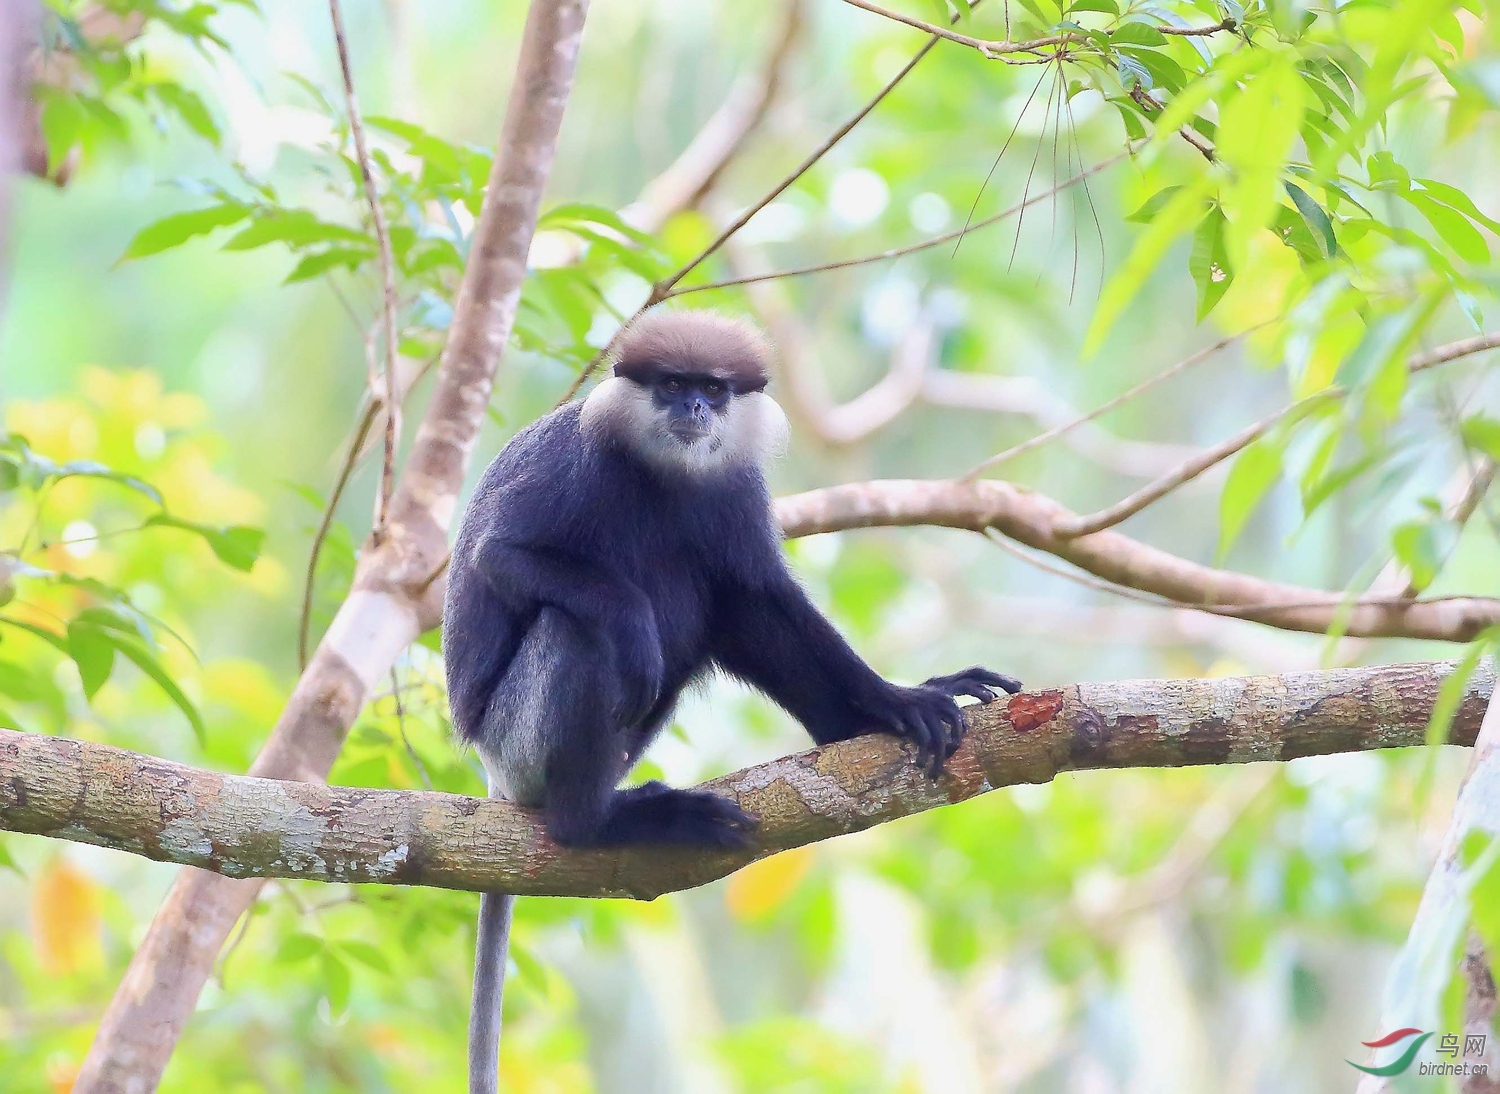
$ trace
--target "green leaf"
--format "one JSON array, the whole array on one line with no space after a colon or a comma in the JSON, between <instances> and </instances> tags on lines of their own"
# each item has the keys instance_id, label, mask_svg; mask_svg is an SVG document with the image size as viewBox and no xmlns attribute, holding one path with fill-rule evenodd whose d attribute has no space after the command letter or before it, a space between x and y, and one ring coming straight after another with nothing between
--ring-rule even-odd
<instances>
[{"instance_id":1,"label":"green leaf","mask_svg":"<svg viewBox=\"0 0 1500 1094\"><path fill-rule=\"evenodd\" d=\"M121 259L133 259L160 253L178 246L193 238L245 219L249 214L250 208L244 204L226 202L203 209L168 216L140 230L127 247Z\"/></svg>"},{"instance_id":2,"label":"green leaf","mask_svg":"<svg viewBox=\"0 0 1500 1094\"><path fill-rule=\"evenodd\" d=\"M1470 447L1482 452L1493 460L1500 461L1500 420L1481 413L1465 418L1460 429L1464 442Z\"/></svg>"},{"instance_id":3,"label":"green leaf","mask_svg":"<svg viewBox=\"0 0 1500 1094\"><path fill-rule=\"evenodd\" d=\"M220 139L219 127L199 95L175 83L164 82L151 85L151 90L160 102L178 114L191 129L211 143L217 145Z\"/></svg>"},{"instance_id":4,"label":"green leaf","mask_svg":"<svg viewBox=\"0 0 1500 1094\"><path fill-rule=\"evenodd\" d=\"M1197 320L1201 322L1220 300L1233 281L1233 274L1225 244L1226 219L1221 209L1215 205L1204 217L1195 231L1193 245L1189 260L1189 270L1198 288Z\"/></svg>"},{"instance_id":5,"label":"green leaf","mask_svg":"<svg viewBox=\"0 0 1500 1094\"><path fill-rule=\"evenodd\" d=\"M1132 46L1124 46L1121 50L1120 56L1128 56L1140 65L1151 75L1151 86L1163 88L1175 94L1183 87L1187 80L1186 74L1180 65L1164 53L1154 49Z\"/></svg>"},{"instance_id":6,"label":"green leaf","mask_svg":"<svg viewBox=\"0 0 1500 1094\"><path fill-rule=\"evenodd\" d=\"M1329 258L1338 252L1338 245L1332 224L1328 216L1318 203L1300 187L1289 181L1284 181L1284 187L1291 197L1296 208L1323 246L1323 254Z\"/></svg>"},{"instance_id":7,"label":"green leaf","mask_svg":"<svg viewBox=\"0 0 1500 1094\"><path fill-rule=\"evenodd\" d=\"M342 1014L346 1010L350 997L352 978L348 966L330 949L325 949L322 956L322 964L326 994L332 1014L336 1017Z\"/></svg>"},{"instance_id":8,"label":"green leaf","mask_svg":"<svg viewBox=\"0 0 1500 1094\"><path fill-rule=\"evenodd\" d=\"M23 875L21 869L10 854L4 843L0 843L0 869L8 869Z\"/></svg>"},{"instance_id":9,"label":"green leaf","mask_svg":"<svg viewBox=\"0 0 1500 1094\"><path fill-rule=\"evenodd\" d=\"M128 606L121 608L96 606L80 611L74 618L73 622L81 622L97 627L121 632L141 639L149 645L154 646L156 641L146 617Z\"/></svg>"},{"instance_id":10,"label":"green leaf","mask_svg":"<svg viewBox=\"0 0 1500 1094\"><path fill-rule=\"evenodd\" d=\"M0 660L0 692L22 702L31 702L37 699L42 691L42 686L34 674L22 666L13 662Z\"/></svg>"},{"instance_id":11,"label":"green leaf","mask_svg":"<svg viewBox=\"0 0 1500 1094\"><path fill-rule=\"evenodd\" d=\"M1448 184L1424 178L1415 180L1436 200L1456 209L1493 232L1500 235L1500 222L1481 212L1469 196L1461 190Z\"/></svg>"},{"instance_id":12,"label":"green leaf","mask_svg":"<svg viewBox=\"0 0 1500 1094\"><path fill-rule=\"evenodd\" d=\"M162 496L156 487L136 477L116 471L106 465L92 461L74 461L58 467L55 473L57 479L72 477L90 477L108 480L127 487L147 497L158 505L164 504Z\"/></svg>"},{"instance_id":13,"label":"green leaf","mask_svg":"<svg viewBox=\"0 0 1500 1094\"><path fill-rule=\"evenodd\" d=\"M285 285L307 280L320 276L332 269L340 267L352 270L374 259L376 253L374 249L358 248L340 248L337 247L304 256L284 280Z\"/></svg>"},{"instance_id":14,"label":"green leaf","mask_svg":"<svg viewBox=\"0 0 1500 1094\"><path fill-rule=\"evenodd\" d=\"M551 209L540 218L539 227L564 227L576 223L592 223L604 226L624 237L653 250L658 246L654 237L626 223L614 210L601 206L577 202L562 204Z\"/></svg>"},{"instance_id":15,"label":"green leaf","mask_svg":"<svg viewBox=\"0 0 1500 1094\"><path fill-rule=\"evenodd\" d=\"M1220 500L1218 557L1222 562L1253 512L1281 476L1285 446L1283 441L1262 438L1243 449L1236 458L1224 485Z\"/></svg>"},{"instance_id":16,"label":"green leaf","mask_svg":"<svg viewBox=\"0 0 1500 1094\"><path fill-rule=\"evenodd\" d=\"M235 569L245 572L251 571L259 555L266 534L263 530L247 526L234 526L218 527L185 520L160 512L147 520L146 525L171 527L197 534L205 540L220 560Z\"/></svg>"},{"instance_id":17,"label":"green leaf","mask_svg":"<svg viewBox=\"0 0 1500 1094\"><path fill-rule=\"evenodd\" d=\"M1124 218L1128 221L1138 223L1150 223L1182 187L1178 185L1169 185L1158 191L1146 200L1136 211Z\"/></svg>"},{"instance_id":18,"label":"green leaf","mask_svg":"<svg viewBox=\"0 0 1500 1094\"><path fill-rule=\"evenodd\" d=\"M1391 543L1396 557L1410 573L1412 586L1419 592L1431 584L1440 570L1455 536L1453 527L1450 522L1417 520L1403 523L1392 530Z\"/></svg>"},{"instance_id":19,"label":"green leaf","mask_svg":"<svg viewBox=\"0 0 1500 1094\"><path fill-rule=\"evenodd\" d=\"M206 730L198 710L154 657L142 644L131 640L122 635L111 636L115 648L129 659L144 673L154 681L186 717L193 729L200 746L206 745Z\"/></svg>"},{"instance_id":20,"label":"green leaf","mask_svg":"<svg viewBox=\"0 0 1500 1094\"><path fill-rule=\"evenodd\" d=\"M1470 644L1451 672L1440 685L1426 731L1426 742L1430 745L1445 743L1449 738L1452 723L1461 705L1469 683L1488 645L1485 641L1477 640Z\"/></svg>"},{"instance_id":21,"label":"green leaf","mask_svg":"<svg viewBox=\"0 0 1500 1094\"><path fill-rule=\"evenodd\" d=\"M1068 13L1074 13L1088 11L1100 12L1114 16L1119 16L1118 4L1113 0L1073 0L1065 6Z\"/></svg>"},{"instance_id":22,"label":"green leaf","mask_svg":"<svg viewBox=\"0 0 1500 1094\"><path fill-rule=\"evenodd\" d=\"M279 946L274 960L281 963L297 963L322 953L327 948L323 938L303 932L289 934Z\"/></svg>"},{"instance_id":23,"label":"green leaf","mask_svg":"<svg viewBox=\"0 0 1500 1094\"><path fill-rule=\"evenodd\" d=\"M1406 191L1402 196L1424 216L1443 240L1465 261L1479 265L1488 264L1490 255L1488 245L1479 231L1465 216L1450 206L1439 202L1423 191Z\"/></svg>"},{"instance_id":24,"label":"green leaf","mask_svg":"<svg viewBox=\"0 0 1500 1094\"><path fill-rule=\"evenodd\" d=\"M47 629L31 623L0 615L0 624L8 625L23 631L41 639L65 655L69 655L69 647L65 638Z\"/></svg>"},{"instance_id":25,"label":"green leaf","mask_svg":"<svg viewBox=\"0 0 1500 1094\"><path fill-rule=\"evenodd\" d=\"M389 975L392 971L391 965L383 953L376 947L366 942L355 940L349 940L338 943L338 948L345 953L374 970Z\"/></svg>"},{"instance_id":26,"label":"green leaf","mask_svg":"<svg viewBox=\"0 0 1500 1094\"><path fill-rule=\"evenodd\" d=\"M1166 44L1166 37L1156 27L1144 22L1131 21L1123 23L1109 32L1110 41L1115 45L1162 46Z\"/></svg>"},{"instance_id":27,"label":"green leaf","mask_svg":"<svg viewBox=\"0 0 1500 1094\"><path fill-rule=\"evenodd\" d=\"M1084 358L1093 356L1116 321L1138 292L1173 241L1186 230L1191 218L1206 199L1215 181L1205 172L1172 196L1160 213L1141 234L1128 257L1113 274L1101 293L1082 350Z\"/></svg>"},{"instance_id":28,"label":"green leaf","mask_svg":"<svg viewBox=\"0 0 1500 1094\"><path fill-rule=\"evenodd\" d=\"M249 226L225 243L224 249L232 251L246 250L278 242L296 248L335 243L352 243L374 248L374 242L371 237L362 232L322 220L308 210L286 210L259 211Z\"/></svg>"},{"instance_id":29,"label":"green leaf","mask_svg":"<svg viewBox=\"0 0 1500 1094\"><path fill-rule=\"evenodd\" d=\"M86 622L81 622L75 619L68 624L68 652L78 669L86 697L91 701L112 673L115 648L110 636L103 630Z\"/></svg>"}]
</instances>

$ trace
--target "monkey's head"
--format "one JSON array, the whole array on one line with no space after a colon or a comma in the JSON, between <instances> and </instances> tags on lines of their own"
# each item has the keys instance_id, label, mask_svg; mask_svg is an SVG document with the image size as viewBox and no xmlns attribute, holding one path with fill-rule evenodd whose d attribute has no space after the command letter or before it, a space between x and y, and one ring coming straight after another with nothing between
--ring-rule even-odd
<instances>
[{"instance_id":1,"label":"monkey's head","mask_svg":"<svg viewBox=\"0 0 1500 1094\"><path fill-rule=\"evenodd\" d=\"M710 311L656 311L636 321L622 336L613 359L613 374L587 398L580 418L584 429L607 432L655 467L703 475L740 463L760 462L783 445L787 429L786 417L766 391L771 350L762 333L751 324Z\"/></svg>"}]
</instances>

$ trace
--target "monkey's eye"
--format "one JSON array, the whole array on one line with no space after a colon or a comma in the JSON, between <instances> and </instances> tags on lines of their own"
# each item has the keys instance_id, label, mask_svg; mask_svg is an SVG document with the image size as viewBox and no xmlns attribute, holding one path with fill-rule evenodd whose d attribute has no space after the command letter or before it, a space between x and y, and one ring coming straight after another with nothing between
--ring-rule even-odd
<instances>
[{"instance_id":1,"label":"monkey's eye","mask_svg":"<svg viewBox=\"0 0 1500 1094\"><path fill-rule=\"evenodd\" d=\"M724 393L724 384L717 380L707 380L702 386L703 393L710 398L717 398Z\"/></svg>"},{"instance_id":2,"label":"monkey's eye","mask_svg":"<svg viewBox=\"0 0 1500 1094\"><path fill-rule=\"evenodd\" d=\"M662 385L663 390L670 394L679 394L683 389L683 382L677 378L673 377L665 380Z\"/></svg>"}]
</instances>

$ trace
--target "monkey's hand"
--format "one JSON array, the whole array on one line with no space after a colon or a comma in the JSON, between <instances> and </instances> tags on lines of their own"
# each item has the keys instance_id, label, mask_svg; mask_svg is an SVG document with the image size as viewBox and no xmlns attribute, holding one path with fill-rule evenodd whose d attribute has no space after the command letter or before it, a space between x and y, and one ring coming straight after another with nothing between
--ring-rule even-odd
<instances>
[{"instance_id":1,"label":"monkey's hand","mask_svg":"<svg viewBox=\"0 0 1500 1094\"><path fill-rule=\"evenodd\" d=\"M619 680L616 714L623 726L634 726L644 719L657 703L663 686L664 663L659 634L653 610L647 602L636 610L623 613L615 619L609 635Z\"/></svg>"},{"instance_id":2,"label":"monkey's hand","mask_svg":"<svg viewBox=\"0 0 1500 1094\"><path fill-rule=\"evenodd\" d=\"M917 762L931 777L937 777L946 761L960 745L967 730L966 716L955 700L956 695L970 696L984 703L992 702L1000 692L1013 693L1021 690L1020 681L977 667L957 673L931 678L923 684L912 688L894 687L893 700L884 718L888 731L913 743Z\"/></svg>"}]
</instances>

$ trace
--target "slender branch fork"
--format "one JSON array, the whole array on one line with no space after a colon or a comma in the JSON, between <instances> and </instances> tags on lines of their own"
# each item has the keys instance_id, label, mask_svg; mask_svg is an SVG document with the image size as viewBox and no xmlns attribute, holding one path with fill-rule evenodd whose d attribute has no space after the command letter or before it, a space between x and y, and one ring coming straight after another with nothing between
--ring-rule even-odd
<instances>
[{"instance_id":1,"label":"slender branch fork","mask_svg":"<svg viewBox=\"0 0 1500 1094\"><path fill-rule=\"evenodd\" d=\"M1288 405L1246 428L1232 437L1201 453L1109 508L1061 523L1054 529L1057 535L1068 539L1088 535L1116 525L1133 516L1215 465L1233 456L1264 436L1281 423L1293 420L1322 404L1344 398L1347 394L1346 388L1332 387ZM1414 355L1408 360L1408 370L1414 374L1448 362L1500 347L1500 333L1489 333L1454 342Z\"/></svg>"},{"instance_id":2,"label":"slender branch fork","mask_svg":"<svg viewBox=\"0 0 1500 1094\"><path fill-rule=\"evenodd\" d=\"M393 256L388 229L375 182L354 84L346 31L339 0L329 0L329 9L338 56L349 123L365 194L378 246L378 256L382 287L382 311L385 347L383 384L376 385L373 375L369 386L373 393L380 389L379 401L384 409L384 440L382 470L376 508L374 535L377 541L385 535L390 501L394 487L394 469L399 428L399 398L396 388L397 355L399 351L396 314L397 306ZM305 665L305 630L300 636L299 650Z\"/></svg>"},{"instance_id":3,"label":"slender branch fork","mask_svg":"<svg viewBox=\"0 0 1500 1094\"><path fill-rule=\"evenodd\" d=\"M743 212L695 257L653 286L646 300L587 365L558 401L558 406L572 399L613 351L620 335L633 322L648 310L669 297L679 282L714 254L752 218L796 182L893 91L939 42L942 36L932 36L915 54L878 92L841 125L802 162L758 200Z\"/></svg>"}]
</instances>

